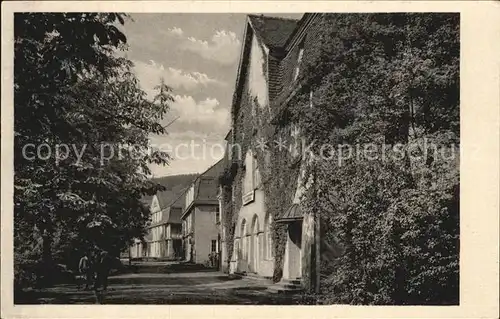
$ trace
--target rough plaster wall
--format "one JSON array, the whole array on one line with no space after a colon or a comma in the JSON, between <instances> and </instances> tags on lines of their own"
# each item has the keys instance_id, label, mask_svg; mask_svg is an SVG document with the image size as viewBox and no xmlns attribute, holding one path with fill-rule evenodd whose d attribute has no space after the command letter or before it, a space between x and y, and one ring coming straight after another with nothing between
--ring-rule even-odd
<instances>
[{"instance_id":1,"label":"rough plaster wall","mask_svg":"<svg viewBox=\"0 0 500 319\"><path fill-rule=\"evenodd\" d=\"M209 260L208 254L209 255L211 251L211 240L218 240L218 229L215 223L215 206L200 206L196 207L195 220L195 254L196 252L195 261L197 263L204 263Z\"/></svg>"},{"instance_id":2,"label":"rough plaster wall","mask_svg":"<svg viewBox=\"0 0 500 319\"><path fill-rule=\"evenodd\" d=\"M250 94L252 99L256 97L260 107L262 108L268 105L268 96L267 75L264 70L264 66L267 56L267 50L263 44L261 48L261 46L255 36L253 36L250 57L249 87Z\"/></svg>"}]
</instances>

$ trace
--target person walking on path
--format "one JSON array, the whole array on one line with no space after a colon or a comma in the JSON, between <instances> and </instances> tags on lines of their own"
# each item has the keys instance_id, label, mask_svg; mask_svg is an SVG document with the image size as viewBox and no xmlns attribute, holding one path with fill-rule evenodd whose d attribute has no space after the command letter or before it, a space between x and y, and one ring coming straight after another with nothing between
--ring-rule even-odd
<instances>
[{"instance_id":1,"label":"person walking on path","mask_svg":"<svg viewBox=\"0 0 500 319\"><path fill-rule=\"evenodd\" d=\"M97 253L96 260L95 268L96 276L96 281L94 287L94 289L98 290L100 288L107 290L108 283L108 279L110 268L110 259L109 254L106 250L101 250Z\"/></svg>"},{"instance_id":2,"label":"person walking on path","mask_svg":"<svg viewBox=\"0 0 500 319\"><path fill-rule=\"evenodd\" d=\"M93 274L90 260L88 254L84 254L81 258L79 262L78 268L80 273L85 284L84 290L88 290L89 289L92 282L92 280ZM81 280L78 285L78 289L80 286Z\"/></svg>"}]
</instances>

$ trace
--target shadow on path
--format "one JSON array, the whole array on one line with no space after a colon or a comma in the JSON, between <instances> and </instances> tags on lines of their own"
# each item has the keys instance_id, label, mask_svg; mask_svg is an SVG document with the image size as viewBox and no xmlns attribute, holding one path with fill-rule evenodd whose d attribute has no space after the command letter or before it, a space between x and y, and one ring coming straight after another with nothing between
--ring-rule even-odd
<instances>
[{"instance_id":1,"label":"shadow on path","mask_svg":"<svg viewBox=\"0 0 500 319\"><path fill-rule=\"evenodd\" d=\"M191 273L163 274L154 273L126 274L110 277L109 282L109 289L103 295L103 304L239 304L244 305L259 304L276 305L281 304L286 305L303 303L298 295L297 297L272 294L266 290L269 284L249 279L229 279L225 274L214 272L210 273L204 272ZM15 304L95 304L97 300L93 291L78 290L75 285L59 285L55 287L38 290L33 290L15 294Z\"/></svg>"}]
</instances>

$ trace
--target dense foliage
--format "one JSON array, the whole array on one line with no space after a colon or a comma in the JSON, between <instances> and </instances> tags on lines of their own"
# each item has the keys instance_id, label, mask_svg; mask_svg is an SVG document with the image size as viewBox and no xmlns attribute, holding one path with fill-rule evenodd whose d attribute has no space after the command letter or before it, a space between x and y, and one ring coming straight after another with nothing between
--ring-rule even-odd
<instances>
[{"instance_id":1,"label":"dense foliage","mask_svg":"<svg viewBox=\"0 0 500 319\"><path fill-rule=\"evenodd\" d=\"M83 250L98 246L116 255L135 237L141 237L148 222L148 208L141 201L142 196L155 194L162 187L150 181L148 163L168 164L169 154L149 148L148 135L165 133L165 128L159 123L168 110L171 97L169 88L162 82L158 87L158 95L152 102L148 99L131 70L132 65L120 52L126 51L126 37L117 27L125 23L126 15L109 13L24 13L15 15L14 103L15 119L14 163L15 169L14 220L16 283L21 284L38 276L44 278L53 263L59 262L74 267Z\"/></svg>"},{"instance_id":2,"label":"dense foliage","mask_svg":"<svg viewBox=\"0 0 500 319\"><path fill-rule=\"evenodd\" d=\"M266 209L276 219L291 205L301 164L306 167L305 181L314 181L302 199L302 211L319 213L321 223L321 293L318 302L360 304L457 304L459 295L459 49L459 16L454 14L399 14L321 14L311 27L305 41L305 51L297 88L288 102L280 107L276 116L258 108L251 120L244 120L245 114L251 114L250 103L241 103L244 108L233 114L234 143L242 144L243 152L260 138L272 142L282 137L289 146L291 125L297 125L305 143L300 157L272 146L263 151L254 146L263 183ZM229 231L228 244L232 244L232 235L241 200L241 172L233 173L228 171L223 181L225 193L224 211L229 213L227 224ZM275 266L274 281L281 279L286 233L283 225L273 224L273 235Z\"/></svg>"},{"instance_id":3,"label":"dense foliage","mask_svg":"<svg viewBox=\"0 0 500 319\"><path fill-rule=\"evenodd\" d=\"M299 124L306 140L316 142L311 149L316 159L308 167L316 178L303 203L305 209L318 209L321 215L323 234L323 246L337 246L343 253L339 258L323 258L321 289L328 302L359 304L427 304L458 303L459 259L459 16L454 14L326 14L319 20L319 40L306 49L301 89L290 103L292 121ZM311 89L313 93L313 108L309 107ZM348 157L348 145L353 153Z\"/></svg>"}]
</instances>

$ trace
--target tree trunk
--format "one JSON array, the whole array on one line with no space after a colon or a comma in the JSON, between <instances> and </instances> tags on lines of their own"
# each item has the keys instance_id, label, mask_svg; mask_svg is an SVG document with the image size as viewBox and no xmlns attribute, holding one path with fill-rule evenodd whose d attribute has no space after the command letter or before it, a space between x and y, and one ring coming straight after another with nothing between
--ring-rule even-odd
<instances>
[{"instance_id":1,"label":"tree trunk","mask_svg":"<svg viewBox=\"0 0 500 319\"><path fill-rule=\"evenodd\" d=\"M41 279L40 284L45 287L50 285L50 280L51 276L49 275L51 271L53 262L52 259L52 248L51 250L52 242L52 235L48 228L45 228L42 233L42 255L41 266L39 271L39 275Z\"/></svg>"}]
</instances>

